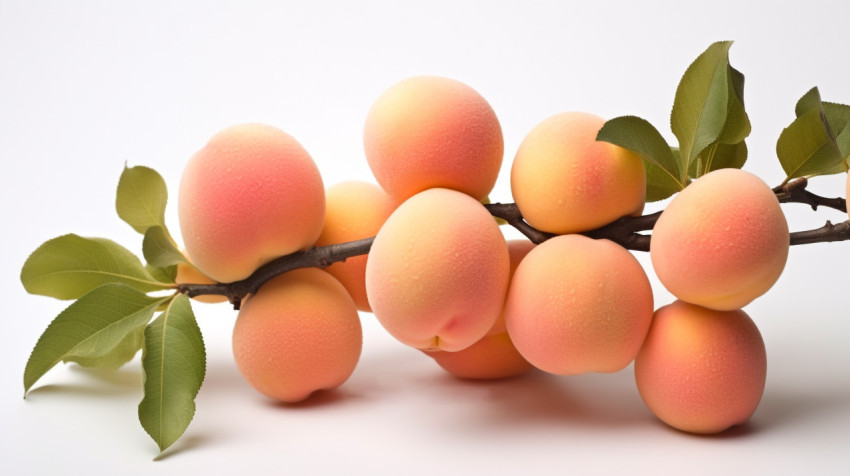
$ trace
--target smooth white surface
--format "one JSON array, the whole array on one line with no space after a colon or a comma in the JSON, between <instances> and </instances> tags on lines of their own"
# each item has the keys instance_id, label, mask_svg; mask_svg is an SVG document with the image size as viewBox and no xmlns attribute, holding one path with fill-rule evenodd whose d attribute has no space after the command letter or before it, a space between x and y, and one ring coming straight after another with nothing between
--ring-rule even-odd
<instances>
[{"instance_id":1,"label":"smooth white surface","mask_svg":"<svg viewBox=\"0 0 850 476\"><path fill-rule=\"evenodd\" d=\"M136 473L435 474L644 474L845 474L850 468L850 345L850 314L845 299L850 273L850 243L794 247L782 280L765 296L746 308L762 330L768 350L768 381L763 401L749 425L720 437L696 437L674 431L657 422L639 400L630 368L616 374L560 378L540 374L502 382L472 383L450 378L426 357L393 341L367 314L362 362L347 384L308 403L289 407L275 405L249 388L235 370L228 341L235 314L224 305L195 307L208 349L207 379L197 399L197 415L185 435L155 463L156 448L136 420L141 375L137 362L107 375L65 366L46 374L24 402L21 383L25 361L42 330L67 303L25 294L17 277L26 256L44 240L66 233L109 237L137 251L141 239L114 214L114 189L125 161L154 167L164 175L173 194L167 220L177 230L174 200L183 163L218 129L237 122L266 121L291 133L313 154L328 185L346 179L370 180L361 145L362 124L371 102L392 83L414 74L446 75L470 84L491 102L504 127L506 158L493 200L510 201L508 174L511 158L525 133L548 115L565 110L585 110L606 117L635 113L651 121L670 141L669 114L676 85L688 64L713 41L732 38L731 63L746 75L746 103L753 124L747 168L774 185L783 179L773 148L780 131L792 120L795 100L816 84L826 100L850 103L850 62L846 61L848 4L844 2L414 2L56 2L0 0L0 201L3 211L0 281L5 297L2 315L0 385L0 474ZM841 213L786 206L792 230L848 218ZM812 187L825 195L844 195L844 176L816 180ZM659 306L672 300L650 273Z\"/></svg>"}]
</instances>

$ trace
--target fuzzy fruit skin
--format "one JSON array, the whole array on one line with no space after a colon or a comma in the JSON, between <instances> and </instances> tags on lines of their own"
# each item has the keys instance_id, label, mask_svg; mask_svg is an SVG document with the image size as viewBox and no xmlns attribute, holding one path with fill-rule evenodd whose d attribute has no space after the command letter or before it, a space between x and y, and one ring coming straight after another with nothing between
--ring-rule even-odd
<instances>
[{"instance_id":1,"label":"fuzzy fruit skin","mask_svg":"<svg viewBox=\"0 0 850 476\"><path fill-rule=\"evenodd\" d=\"M318 390L335 388L345 382L355 369L362 349L362 330L357 309L342 285L328 273L314 268L305 268L288 272L270 280L244 302L236 320L233 333L233 351L236 364L243 377L258 391L271 398L290 403L302 401Z\"/></svg>"},{"instance_id":2,"label":"fuzzy fruit skin","mask_svg":"<svg viewBox=\"0 0 850 476\"><path fill-rule=\"evenodd\" d=\"M406 79L392 86L375 101L367 116L364 133L364 148L368 164L379 184L399 202L429 188L447 188L460 191L480 200L486 198L496 182L503 158L504 148L501 126L492 108L482 96L469 86L453 79L429 76L419 76Z\"/></svg>"},{"instance_id":3,"label":"fuzzy fruit skin","mask_svg":"<svg viewBox=\"0 0 850 476\"><path fill-rule=\"evenodd\" d=\"M596 141L596 135L606 121L598 116L580 112L564 112L547 118L532 129L521 143L513 162L511 172L511 190L516 203L526 221L538 229L556 234L574 233L598 228L624 216L641 213L645 200L646 172L641 158L627 150L609 143Z\"/></svg>"},{"instance_id":4,"label":"fuzzy fruit skin","mask_svg":"<svg viewBox=\"0 0 850 476\"><path fill-rule=\"evenodd\" d=\"M430 189L413 196L396 209L375 237L366 268L366 291L374 314L387 331L401 342L419 349L457 351L470 346L484 336L493 326L501 311L509 276L509 257L504 237L494 219L480 203L467 195L449 189Z\"/></svg>"},{"instance_id":5,"label":"fuzzy fruit skin","mask_svg":"<svg viewBox=\"0 0 850 476\"><path fill-rule=\"evenodd\" d=\"M438 365L451 374L459 378L483 380L507 378L524 374L533 368L515 348L507 332L502 332L497 334L488 334L468 348L455 352L438 351L426 352Z\"/></svg>"},{"instance_id":6,"label":"fuzzy fruit skin","mask_svg":"<svg viewBox=\"0 0 850 476\"><path fill-rule=\"evenodd\" d=\"M220 131L188 161L182 176L178 199L179 220L186 251L192 262L206 275L216 281L227 283L247 278L260 266L277 257L310 247L322 231L325 208L324 186L318 168L306 150L291 136L271 126L260 124L241 124Z\"/></svg>"},{"instance_id":7,"label":"fuzzy fruit skin","mask_svg":"<svg viewBox=\"0 0 850 476\"><path fill-rule=\"evenodd\" d=\"M376 184L358 181L347 181L329 187L326 192L326 209L324 226L320 235L316 241L316 247L353 241L375 236L397 205L388 194ZM365 288L365 270L369 254L349 258L345 261L332 264L326 270L340 281L354 300L359 310L371 312Z\"/></svg>"},{"instance_id":8,"label":"fuzzy fruit skin","mask_svg":"<svg viewBox=\"0 0 850 476\"><path fill-rule=\"evenodd\" d=\"M563 235L549 239L536 247L520 262L511 281L505 308L507 330L517 349L532 365L547 372L562 375L572 375L590 372L614 372L623 369L634 359L647 333L653 313L653 296L649 281L638 261L625 249L608 240L594 240L581 235Z\"/></svg>"},{"instance_id":9,"label":"fuzzy fruit skin","mask_svg":"<svg viewBox=\"0 0 850 476\"><path fill-rule=\"evenodd\" d=\"M780 276L787 260L790 242L788 224L777 199L770 187L754 174L737 169L720 169L700 177L673 198L656 223L652 233L650 252L653 267L660 281L677 299L717 310L729 310L740 309L770 289Z\"/></svg>"},{"instance_id":10,"label":"fuzzy fruit skin","mask_svg":"<svg viewBox=\"0 0 850 476\"><path fill-rule=\"evenodd\" d=\"M679 301L657 309L647 339L635 361L635 378L641 397L652 412L665 423L682 431L704 434L717 433L748 421L758 405L763 393L766 377L766 351L760 332L748 315L742 310L717 311Z\"/></svg>"},{"instance_id":11,"label":"fuzzy fruit skin","mask_svg":"<svg viewBox=\"0 0 850 476\"><path fill-rule=\"evenodd\" d=\"M526 373L533 368L516 349L507 332L503 310L496 322L490 330L487 335L468 348L456 352L436 351L425 352L431 357L445 370L456 377L468 379L495 379L513 377ZM510 262L510 275L512 275L521 261L536 245L528 240L511 240L507 242Z\"/></svg>"}]
</instances>

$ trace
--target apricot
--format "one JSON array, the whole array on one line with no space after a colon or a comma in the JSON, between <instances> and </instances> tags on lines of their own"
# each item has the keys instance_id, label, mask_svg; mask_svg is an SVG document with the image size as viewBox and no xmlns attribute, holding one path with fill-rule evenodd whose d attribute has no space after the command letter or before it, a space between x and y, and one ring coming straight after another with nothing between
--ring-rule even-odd
<instances>
[{"instance_id":1,"label":"apricot","mask_svg":"<svg viewBox=\"0 0 850 476\"><path fill-rule=\"evenodd\" d=\"M496 334L488 334L468 348L456 352L438 351L425 352L431 357L445 370L456 377L468 379L495 379L513 377L525 373L533 368L515 348L507 332L503 332Z\"/></svg>"},{"instance_id":2,"label":"apricot","mask_svg":"<svg viewBox=\"0 0 850 476\"><path fill-rule=\"evenodd\" d=\"M787 221L771 188L755 175L738 169L720 169L700 177L675 196L660 216L653 230L650 247L652 265L661 283L680 300L718 310L731 310L741 308L766 292L777 281L783 270L787 259L790 241Z\"/></svg>"},{"instance_id":3,"label":"apricot","mask_svg":"<svg viewBox=\"0 0 850 476\"><path fill-rule=\"evenodd\" d=\"M492 328L502 308L509 278L509 257L505 240L498 226L486 209L476 199L456 191L438 188L427 190L411 197L395 210L375 237L366 268L366 289L370 305L376 317L386 330L399 341L419 349L457 351L470 346L481 338Z\"/></svg>"},{"instance_id":4,"label":"apricot","mask_svg":"<svg viewBox=\"0 0 850 476\"><path fill-rule=\"evenodd\" d=\"M537 246L521 261L512 278L505 306L505 316L508 333L520 354L538 369L561 375L572 375L590 372L615 372L627 366L637 354L649 328L653 312L653 297L649 280L638 262L627 250L608 240L596 240L580 235L562 235L548 240Z\"/></svg>"},{"instance_id":5,"label":"apricot","mask_svg":"<svg viewBox=\"0 0 850 476\"><path fill-rule=\"evenodd\" d=\"M566 112L551 116L533 128L523 140L513 161L511 172L511 187L513 198L526 221L538 229L556 234L574 233L598 228L624 216L640 213L644 207L646 180L645 170L641 158L628 150L609 143L596 141L596 135L606 121L598 116L579 112Z\"/></svg>"},{"instance_id":6,"label":"apricot","mask_svg":"<svg viewBox=\"0 0 850 476\"><path fill-rule=\"evenodd\" d=\"M648 336L635 361L635 378L640 395L651 411L665 423L680 430L695 433L717 433L749 420L757 407L762 396L766 378L766 353L762 336L751 318L743 310L717 311L679 301L659 309L655 314Z\"/></svg>"},{"instance_id":7,"label":"apricot","mask_svg":"<svg viewBox=\"0 0 850 476\"><path fill-rule=\"evenodd\" d=\"M348 242L375 236L383 224L395 208L396 204L386 192L377 185L359 181L346 181L328 188L326 192L326 209L324 226L320 235L315 244L319 246ZM352 297L359 310L370 312L365 286L365 271L368 255L361 255L331 265L326 270L340 281Z\"/></svg>"},{"instance_id":8,"label":"apricot","mask_svg":"<svg viewBox=\"0 0 850 476\"><path fill-rule=\"evenodd\" d=\"M258 391L271 398L290 403L304 400L317 390L335 388L345 382L352 373L359 359L362 346L362 330L356 306L342 285L328 273L313 267L288 272L270 280L244 302L236 320L233 332L233 351L236 364L243 377Z\"/></svg>"},{"instance_id":9,"label":"apricot","mask_svg":"<svg viewBox=\"0 0 850 476\"><path fill-rule=\"evenodd\" d=\"M480 94L464 83L449 78L422 76L406 79L394 85L380 96L371 107L366 120L364 135L364 149L369 166L380 186L398 201L402 201L421 191L431 188L447 188L460 191L480 200L486 198L496 182L503 158L504 148L501 126L492 108Z\"/></svg>"},{"instance_id":10,"label":"apricot","mask_svg":"<svg viewBox=\"0 0 850 476\"><path fill-rule=\"evenodd\" d=\"M187 255L203 273L218 282L231 282L246 278L262 265L277 257L310 247L321 233L324 217L324 188L318 168L306 150L291 136L271 126L259 124L244 124L227 128L213 136L208 143L189 160L182 175L178 200L179 220Z\"/></svg>"},{"instance_id":11,"label":"apricot","mask_svg":"<svg viewBox=\"0 0 850 476\"><path fill-rule=\"evenodd\" d=\"M507 333L505 322L504 312L502 312L496 322L484 337L468 348L456 352L436 351L429 351L425 353L433 358L443 369L457 377L471 379L495 379L516 376L524 373L533 368L519 353L516 349ZM520 262L536 245L528 240L511 240L507 242L510 264L510 275L512 275Z\"/></svg>"}]
</instances>

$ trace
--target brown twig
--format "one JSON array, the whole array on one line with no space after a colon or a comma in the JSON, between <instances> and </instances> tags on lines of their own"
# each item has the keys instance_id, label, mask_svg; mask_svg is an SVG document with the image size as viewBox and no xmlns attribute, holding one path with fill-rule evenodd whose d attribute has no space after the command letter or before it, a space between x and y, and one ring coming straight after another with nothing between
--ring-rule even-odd
<instances>
[{"instance_id":1,"label":"brown twig","mask_svg":"<svg viewBox=\"0 0 850 476\"><path fill-rule=\"evenodd\" d=\"M245 280L226 284L179 284L177 290L191 297L203 295L225 295L237 311L245 297L256 292L264 283L276 276L295 269L307 267L318 267L325 268L336 262L344 261L350 257L367 254L371 248L374 237L356 241L314 248L281 257L263 266ZM582 233L586 236L597 239L609 239L628 249L638 251L649 251L651 235L639 232L652 230L662 212L640 216L626 216L600 228ZM815 211L819 205L847 213L845 198L825 198L806 190L807 182L806 178L799 178L773 189L780 203L802 203L810 205ZM525 221L516 203L495 203L483 205L493 216L504 220L533 242L539 244L557 235L536 229ZM790 233L790 245L797 245L850 240L850 220L837 224L827 222L825 226L815 229Z\"/></svg>"}]
</instances>

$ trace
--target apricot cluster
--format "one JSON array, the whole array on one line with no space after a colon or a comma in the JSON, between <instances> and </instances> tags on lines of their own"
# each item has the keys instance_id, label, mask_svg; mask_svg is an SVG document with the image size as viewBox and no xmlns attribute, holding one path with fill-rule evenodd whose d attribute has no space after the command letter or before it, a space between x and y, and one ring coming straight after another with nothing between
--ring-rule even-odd
<instances>
[{"instance_id":1,"label":"apricot cluster","mask_svg":"<svg viewBox=\"0 0 850 476\"><path fill-rule=\"evenodd\" d=\"M667 424L688 432L713 433L748 420L762 396L766 371L765 345L753 321L740 309L769 289L781 275L788 253L789 230L773 191L754 175L735 169L717 170L698 179L676 196L659 218L652 234L650 256L658 280L680 300L656 310L649 278L637 259L620 244L583 235L626 216L641 215L645 204L646 170L641 158L623 148L595 139L605 119L583 112L563 112L544 120L530 131L514 155L510 178L512 197L528 225L555 236L537 245L527 240L508 240L482 203L494 187L504 156L502 128L490 104L470 86L444 77L414 77L394 85L375 101L365 120L364 151L377 183L345 182L326 188L310 155L290 135L264 124L239 125L218 133L186 165L179 194L180 224L189 261L179 279L229 282L244 279L270 260L299 250L375 237L369 253L320 269L299 269L272 279L243 301L233 332L234 358L247 381L265 395L288 403L303 400L316 390L337 387L352 374L361 353L362 335L358 312L370 312L399 341L422 351L448 372L463 379L486 379L516 376L535 368L558 375L621 371L633 362L637 387L650 410Z\"/></svg>"}]
</instances>

